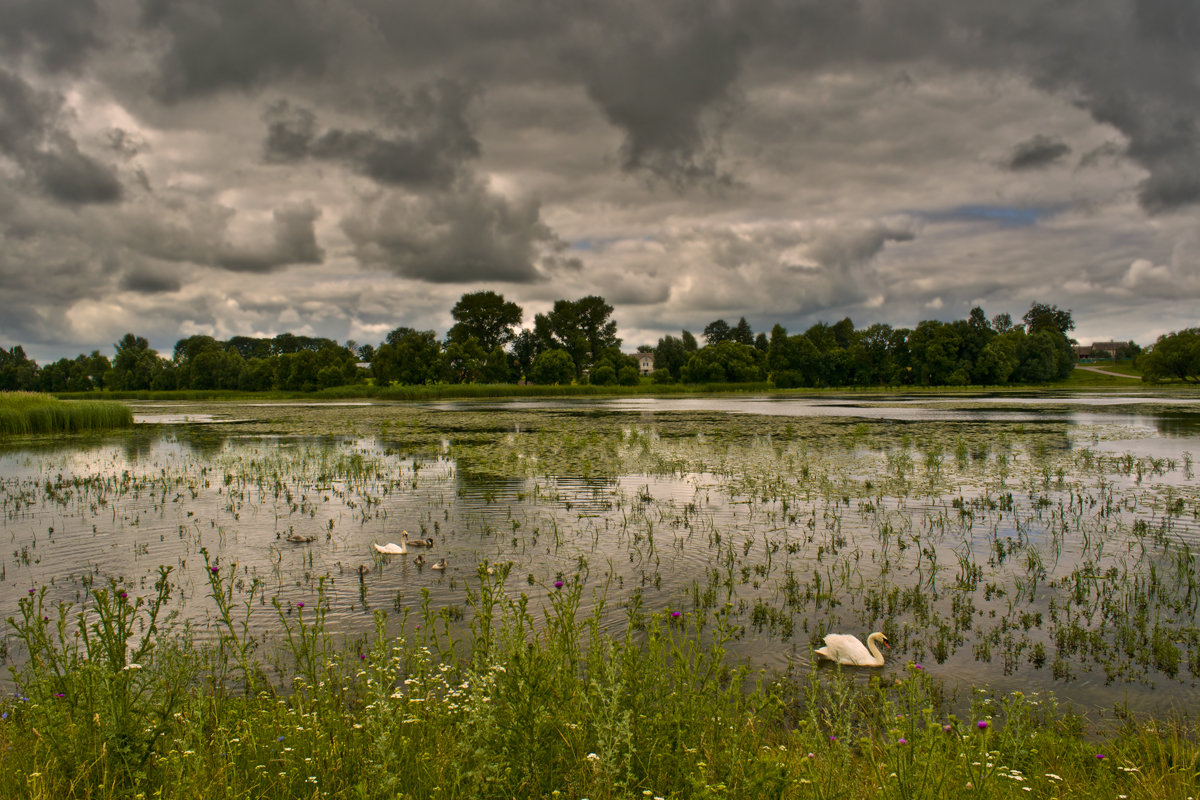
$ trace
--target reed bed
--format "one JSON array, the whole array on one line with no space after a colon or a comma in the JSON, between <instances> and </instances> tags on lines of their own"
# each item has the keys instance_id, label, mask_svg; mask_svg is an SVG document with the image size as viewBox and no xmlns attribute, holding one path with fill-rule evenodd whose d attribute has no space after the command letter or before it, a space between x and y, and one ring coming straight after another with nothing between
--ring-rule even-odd
<instances>
[{"instance_id":1,"label":"reed bed","mask_svg":"<svg viewBox=\"0 0 1200 800\"><path fill-rule=\"evenodd\" d=\"M109 401L61 401L48 394L17 392L2 392L0 396L0 435L13 436L34 434L83 432L128 427L134 423L131 410L122 403Z\"/></svg>"},{"instance_id":2,"label":"reed bed","mask_svg":"<svg viewBox=\"0 0 1200 800\"><path fill-rule=\"evenodd\" d=\"M117 581L90 588L78 604L49 604L44 589L33 589L11 623L31 658L15 675L19 694L0 703L0 796L41 798L460 798L946 798L950 797L1173 798L1195 796L1200 766L1194 723L1126 720L1100 737L1088 736L1081 720L1042 695L976 693L964 714L949 713L943 687L920 664L909 662L902 676L883 681L836 667L771 678L730 663L726 648L737 632L728 611L648 613L630 606L623 630L606 631L599 610L581 614L581 597L590 592L601 609L613 587L576 579L550 587L540 608L508 584L509 570L482 563L465 596L473 614L469 629L454 625L452 612L426 604L410 615L375 614L375 633L354 641L337 640L325 630L329 605L321 591L311 604L264 598L262 585L244 583L236 565L219 566L205 556L203 571L219 638L202 647L170 620L170 569L143 592ZM243 621L254 613L274 617L273 634L263 640L248 636Z\"/></svg>"}]
</instances>

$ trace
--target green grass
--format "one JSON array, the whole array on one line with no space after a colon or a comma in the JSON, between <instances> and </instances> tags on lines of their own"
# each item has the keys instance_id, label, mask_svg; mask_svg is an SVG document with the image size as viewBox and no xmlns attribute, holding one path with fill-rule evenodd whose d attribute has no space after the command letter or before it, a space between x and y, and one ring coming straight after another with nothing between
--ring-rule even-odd
<instances>
[{"instance_id":1,"label":"green grass","mask_svg":"<svg viewBox=\"0 0 1200 800\"><path fill-rule=\"evenodd\" d=\"M106 401L61 401L47 394L16 392L2 392L0 396L0 436L11 436L36 434L81 432L132 426L132 413L128 407L118 402Z\"/></svg>"},{"instance_id":2,"label":"green grass","mask_svg":"<svg viewBox=\"0 0 1200 800\"><path fill-rule=\"evenodd\" d=\"M147 594L116 582L89 591L81 607L48 605L43 590L32 590L9 623L29 659L15 672L19 695L0 702L0 796L40 798L600 798L821 798L1098 797L1179 798L1195 795L1200 785L1195 723L1125 721L1097 736L1080 719L1047 697L977 693L956 717L939 682L917 663L889 681L836 667L805 670L794 676L753 675L730 660L725 647L738 634L726 611L647 614L634 602L628 606L625 630L605 630L600 612L580 614L585 591L602 607L608 590L575 580L551 591L544 609L506 588L507 569L480 569L465 598L473 616L468 630L452 610L429 607L392 623L379 611L374 637L341 643L326 634L324 596L308 606L264 599L263 584L243 585L234 564L215 568L206 559L205 573L214 610L216 640L205 648L169 625L169 569ZM248 639L240 622L253 613L274 614L276 631L270 642Z\"/></svg>"}]
</instances>

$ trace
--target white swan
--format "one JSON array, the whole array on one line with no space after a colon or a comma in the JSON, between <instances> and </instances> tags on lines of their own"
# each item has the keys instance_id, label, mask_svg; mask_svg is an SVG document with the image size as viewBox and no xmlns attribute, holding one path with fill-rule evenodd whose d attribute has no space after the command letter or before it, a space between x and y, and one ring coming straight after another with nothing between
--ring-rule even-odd
<instances>
[{"instance_id":1,"label":"white swan","mask_svg":"<svg viewBox=\"0 0 1200 800\"><path fill-rule=\"evenodd\" d=\"M381 544L375 543L373 545L376 551L382 554L406 554L409 552L403 543L401 544L397 544L390 542L382 546Z\"/></svg>"},{"instance_id":2,"label":"white swan","mask_svg":"<svg viewBox=\"0 0 1200 800\"><path fill-rule=\"evenodd\" d=\"M868 636L866 647L856 636L845 634L830 634L824 638L825 646L814 651L818 656L845 665L878 667L884 665L884 657L877 645L877 641L890 649L886 636L881 632L876 632Z\"/></svg>"}]
</instances>

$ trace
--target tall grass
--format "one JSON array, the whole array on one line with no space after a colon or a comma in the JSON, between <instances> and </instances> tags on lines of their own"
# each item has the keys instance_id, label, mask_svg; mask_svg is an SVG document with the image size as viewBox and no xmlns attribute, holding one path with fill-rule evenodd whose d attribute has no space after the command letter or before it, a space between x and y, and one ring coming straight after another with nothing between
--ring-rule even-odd
<instances>
[{"instance_id":1,"label":"tall grass","mask_svg":"<svg viewBox=\"0 0 1200 800\"><path fill-rule=\"evenodd\" d=\"M125 427L133 425L132 413L128 407L118 402L96 401L82 401L64 402L47 394L18 392L2 392L0 396L0 435L21 435L66 432L80 432Z\"/></svg>"},{"instance_id":2,"label":"tall grass","mask_svg":"<svg viewBox=\"0 0 1200 800\"><path fill-rule=\"evenodd\" d=\"M198 649L186 631L169 628L167 570L145 598L119 581L90 591L79 606L47 604L43 590L32 590L9 623L28 660L14 674L20 695L0 701L0 796L43 798L298 798L787 798L1108 797L1179 798L1196 795L1200 768L1194 726L1129 722L1101 738L1089 738L1080 720L1048 699L1016 693L996 698L980 691L961 718L947 712L941 685L919 665L911 663L900 678L883 681L861 671L809 668L796 677L755 676L730 661L725 648L738 633L726 611L648 614L632 601L624 630L606 631L600 611L582 617L580 600L587 590L601 608L608 592L577 578L549 588L549 602L540 610L506 587L508 569L481 567L465 598L474 615L468 629L426 600L419 612L392 621L378 611L373 638L338 643L325 630L326 601L261 603L255 589L239 589L236 566L205 564L210 596L216 604L218 643ZM260 663L243 625L240 597L278 623L266 663Z\"/></svg>"}]
</instances>

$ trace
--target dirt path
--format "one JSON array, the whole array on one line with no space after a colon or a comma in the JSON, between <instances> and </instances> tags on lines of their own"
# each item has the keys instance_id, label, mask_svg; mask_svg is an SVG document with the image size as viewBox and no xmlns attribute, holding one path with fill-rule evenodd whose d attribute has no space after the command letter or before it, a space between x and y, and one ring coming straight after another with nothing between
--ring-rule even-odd
<instances>
[{"instance_id":1,"label":"dirt path","mask_svg":"<svg viewBox=\"0 0 1200 800\"><path fill-rule=\"evenodd\" d=\"M1141 380L1140 376L1137 376L1114 372L1106 370L1093 366L1077 365L1076 368L1108 376L1137 380Z\"/></svg>"}]
</instances>

